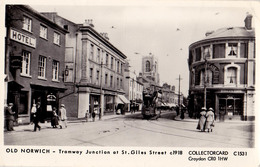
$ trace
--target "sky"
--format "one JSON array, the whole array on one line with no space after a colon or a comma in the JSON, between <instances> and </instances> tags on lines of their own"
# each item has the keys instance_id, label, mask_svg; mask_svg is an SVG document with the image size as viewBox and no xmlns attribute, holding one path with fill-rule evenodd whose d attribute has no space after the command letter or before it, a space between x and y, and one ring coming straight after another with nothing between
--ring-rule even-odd
<instances>
[{"instance_id":1,"label":"sky","mask_svg":"<svg viewBox=\"0 0 260 167\"><path fill-rule=\"evenodd\" d=\"M108 33L109 41L122 52L126 55L130 63L131 69L138 74L141 70L142 57L152 53L158 60L158 65L161 85L167 83L175 86L175 90L178 91L179 83L178 78L180 74L182 79L180 85L182 93L187 97L189 86L189 71L187 62L188 58L189 45L204 38L206 32L226 27L243 27L247 11L253 15L253 28L255 19L259 20L256 14L256 10L250 2L241 4L223 3L192 3L172 3L164 1L168 3L160 3L152 1L150 1L155 3L132 3L125 5L124 3L100 4L92 4L86 3L82 5L76 4L72 5L60 4L49 5L27 4L39 12L56 12L61 16L75 23L81 24L87 19L93 19L94 28L98 32L104 32Z\"/></svg>"}]
</instances>

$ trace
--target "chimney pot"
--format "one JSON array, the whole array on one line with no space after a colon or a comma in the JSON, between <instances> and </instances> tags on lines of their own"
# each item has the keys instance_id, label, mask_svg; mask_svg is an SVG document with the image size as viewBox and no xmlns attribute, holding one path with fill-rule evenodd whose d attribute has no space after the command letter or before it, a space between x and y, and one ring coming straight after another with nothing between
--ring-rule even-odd
<instances>
[{"instance_id":1,"label":"chimney pot","mask_svg":"<svg viewBox=\"0 0 260 167\"><path fill-rule=\"evenodd\" d=\"M254 17L250 14L247 14L247 15L244 21L245 23L245 28L248 30L252 30L252 17Z\"/></svg>"}]
</instances>

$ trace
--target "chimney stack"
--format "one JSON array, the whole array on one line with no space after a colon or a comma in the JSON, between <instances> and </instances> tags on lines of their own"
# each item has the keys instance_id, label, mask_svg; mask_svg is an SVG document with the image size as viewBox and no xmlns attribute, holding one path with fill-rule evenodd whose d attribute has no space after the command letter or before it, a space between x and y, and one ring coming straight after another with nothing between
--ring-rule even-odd
<instances>
[{"instance_id":1,"label":"chimney stack","mask_svg":"<svg viewBox=\"0 0 260 167\"><path fill-rule=\"evenodd\" d=\"M252 17L254 17L250 14L247 14L247 15L244 21L245 23L245 28L248 30L252 30Z\"/></svg>"},{"instance_id":2,"label":"chimney stack","mask_svg":"<svg viewBox=\"0 0 260 167\"><path fill-rule=\"evenodd\" d=\"M94 26L92 22L94 20L90 19L86 19L84 24L82 25L87 26L89 26L93 28L94 28Z\"/></svg>"}]
</instances>

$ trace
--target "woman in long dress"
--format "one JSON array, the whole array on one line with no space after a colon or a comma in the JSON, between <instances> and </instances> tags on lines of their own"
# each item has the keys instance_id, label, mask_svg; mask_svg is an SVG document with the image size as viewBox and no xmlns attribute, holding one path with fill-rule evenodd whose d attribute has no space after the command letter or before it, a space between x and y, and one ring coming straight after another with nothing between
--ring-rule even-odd
<instances>
[{"instance_id":1,"label":"woman in long dress","mask_svg":"<svg viewBox=\"0 0 260 167\"><path fill-rule=\"evenodd\" d=\"M206 116L206 108L204 107L203 106L200 113L200 117L197 129L198 129L203 132L204 130L205 132L205 128Z\"/></svg>"},{"instance_id":2,"label":"woman in long dress","mask_svg":"<svg viewBox=\"0 0 260 167\"><path fill-rule=\"evenodd\" d=\"M214 112L213 108L209 108L209 109L206 114L206 120L205 131L206 129L209 133L211 131L212 133L213 129L214 124L213 126L214 120L214 114L213 110Z\"/></svg>"}]
</instances>

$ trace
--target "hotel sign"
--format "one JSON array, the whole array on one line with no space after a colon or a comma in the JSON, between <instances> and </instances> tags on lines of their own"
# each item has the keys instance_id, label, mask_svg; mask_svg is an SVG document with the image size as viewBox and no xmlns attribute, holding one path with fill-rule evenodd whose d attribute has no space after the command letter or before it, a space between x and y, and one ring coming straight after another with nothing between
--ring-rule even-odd
<instances>
[{"instance_id":1,"label":"hotel sign","mask_svg":"<svg viewBox=\"0 0 260 167\"><path fill-rule=\"evenodd\" d=\"M36 38L29 36L18 31L11 28L10 31L10 39L11 39L18 42L34 48L36 48Z\"/></svg>"}]
</instances>

